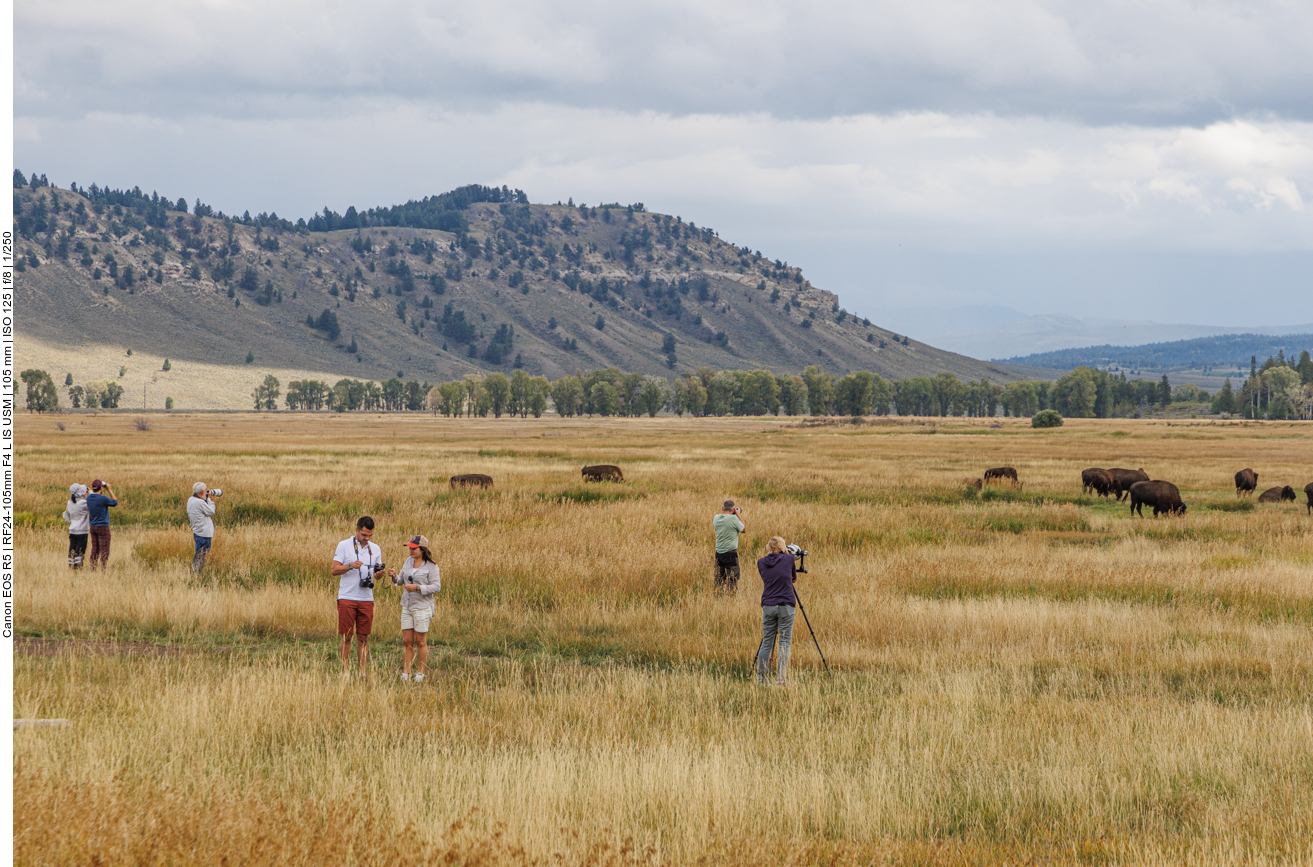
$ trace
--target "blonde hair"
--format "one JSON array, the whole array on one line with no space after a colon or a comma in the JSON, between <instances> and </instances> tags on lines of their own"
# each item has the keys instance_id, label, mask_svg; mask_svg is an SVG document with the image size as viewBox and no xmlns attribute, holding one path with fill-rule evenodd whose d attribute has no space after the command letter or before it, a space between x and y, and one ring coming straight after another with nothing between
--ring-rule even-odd
<instances>
[{"instance_id":1,"label":"blonde hair","mask_svg":"<svg viewBox=\"0 0 1313 867\"><path fill-rule=\"evenodd\" d=\"M786 549L786 542L784 538L779 536L772 536L767 543L767 553L783 553Z\"/></svg>"}]
</instances>

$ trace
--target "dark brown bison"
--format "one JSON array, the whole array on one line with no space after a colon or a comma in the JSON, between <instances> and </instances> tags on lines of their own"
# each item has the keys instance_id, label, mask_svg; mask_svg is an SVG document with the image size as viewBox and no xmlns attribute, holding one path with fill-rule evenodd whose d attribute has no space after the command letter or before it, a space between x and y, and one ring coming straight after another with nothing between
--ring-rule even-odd
<instances>
[{"instance_id":1,"label":"dark brown bison","mask_svg":"<svg viewBox=\"0 0 1313 867\"><path fill-rule=\"evenodd\" d=\"M1112 477L1113 483L1112 492L1120 503L1133 484L1140 481L1149 481L1149 475L1141 468L1135 470L1120 468L1111 468L1106 471Z\"/></svg>"},{"instance_id":2,"label":"dark brown bison","mask_svg":"<svg viewBox=\"0 0 1313 867\"><path fill-rule=\"evenodd\" d=\"M1306 508L1306 512L1311 515L1313 515L1313 483L1311 483L1304 488L1304 491L1307 497L1308 501Z\"/></svg>"},{"instance_id":3,"label":"dark brown bison","mask_svg":"<svg viewBox=\"0 0 1313 867\"><path fill-rule=\"evenodd\" d=\"M1245 468L1235 474L1236 495L1251 494L1255 491L1257 483L1258 475L1255 471L1249 468Z\"/></svg>"},{"instance_id":4,"label":"dark brown bison","mask_svg":"<svg viewBox=\"0 0 1313 867\"><path fill-rule=\"evenodd\" d=\"M1187 508L1181 499L1178 488L1170 482L1155 480L1140 481L1130 486L1129 495L1131 514L1142 516L1142 505L1151 505L1154 517L1164 514L1175 515L1183 515Z\"/></svg>"},{"instance_id":5,"label":"dark brown bison","mask_svg":"<svg viewBox=\"0 0 1313 867\"><path fill-rule=\"evenodd\" d=\"M1114 483L1112 477L1107 470L1100 468L1089 468L1082 471L1083 494L1092 490L1101 496L1107 496L1112 492Z\"/></svg>"},{"instance_id":6,"label":"dark brown bison","mask_svg":"<svg viewBox=\"0 0 1313 867\"><path fill-rule=\"evenodd\" d=\"M1014 482L1018 482L1018 475L1016 469L1011 467L999 467L986 470L983 476L983 481L987 483L993 481L1001 481L1006 480Z\"/></svg>"},{"instance_id":7,"label":"dark brown bison","mask_svg":"<svg viewBox=\"0 0 1313 867\"><path fill-rule=\"evenodd\" d=\"M477 487L486 489L493 487L493 478L484 474L463 474L450 477L449 484L451 489L470 487Z\"/></svg>"},{"instance_id":8,"label":"dark brown bison","mask_svg":"<svg viewBox=\"0 0 1313 867\"><path fill-rule=\"evenodd\" d=\"M618 482L623 481L623 474L620 468L614 465L595 465L591 466L586 466L582 468L583 481L611 481Z\"/></svg>"},{"instance_id":9,"label":"dark brown bison","mask_svg":"<svg viewBox=\"0 0 1313 867\"><path fill-rule=\"evenodd\" d=\"M1289 486L1279 486L1270 488L1259 495L1258 502L1267 503L1275 503L1285 501L1296 501L1296 494L1293 488Z\"/></svg>"}]
</instances>

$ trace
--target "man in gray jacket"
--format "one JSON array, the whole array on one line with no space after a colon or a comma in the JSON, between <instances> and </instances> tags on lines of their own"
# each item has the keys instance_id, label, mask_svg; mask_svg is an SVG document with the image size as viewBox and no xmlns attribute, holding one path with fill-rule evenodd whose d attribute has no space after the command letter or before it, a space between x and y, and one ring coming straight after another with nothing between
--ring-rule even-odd
<instances>
[{"instance_id":1,"label":"man in gray jacket","mask_svg":"<svg viewBox=\"0 0 1313 867\"><path fill-rule=\"evenodd\" d=\"M194 538L195 552L192 567L193 574L200 575L211 547L214 533L213 517L216 513L216 505L211 498L223 495L221 491L210 491L205 482L196 482L193 487L193 494L187 504L187 511Z\"/></svg>"}]
</instances>

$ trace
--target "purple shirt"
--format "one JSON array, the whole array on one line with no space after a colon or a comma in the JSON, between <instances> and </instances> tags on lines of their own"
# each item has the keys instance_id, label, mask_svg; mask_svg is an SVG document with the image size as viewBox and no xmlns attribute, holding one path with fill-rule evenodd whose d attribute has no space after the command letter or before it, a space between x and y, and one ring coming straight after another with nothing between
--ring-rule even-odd
<instances>
[{"instance_id":1,"label":"purple shirt","mask_svg":"<svg viewBox=\"0 0 1313 867\"><path fill-rule=\"evenodd\" d=\"M796 607L796 598L792 584L796 577L794 555L787 553L769 553L756 562L764 585L761 604L763 608L781 605Z\"/></svg>"}]
</instances>

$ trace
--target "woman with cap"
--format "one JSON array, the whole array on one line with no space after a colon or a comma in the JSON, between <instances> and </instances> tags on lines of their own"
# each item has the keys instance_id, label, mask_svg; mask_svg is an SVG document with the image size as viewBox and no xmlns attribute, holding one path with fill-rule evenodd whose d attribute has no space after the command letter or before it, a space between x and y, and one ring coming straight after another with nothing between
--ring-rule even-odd
<instances>
[{"instance_id":1,"label":"woman with cap","mask_svg":"<svg viewBox=\"0 0 1313 867\"><path fill-rule=\"evenodd\" d=\"M62 517L69 525L69 541L68 564L69 568L76 570L81 568L87 547L89 528L89 516L86 500L88 489L85 485L75 483L69 487L70 496Z\"/></svg>"},{"instance_id":2,"label":"woman with cap","mask_svg":"<svg viewBox=\"0 0 1313 867\"><path fill-rule=\"evenodd\" d=\"M434 596L441 588L439 570L431 555L428 538L417 534L405 543L410 555L399 573L394 569L388 569L388 575L394 585L403 588L401 603L401 624L403 639L403 681L412 681L412 660L417 664L413 679L417 683L424 681L428 656L427 635L434 611Z\"/></svg>"}]
</instances>

